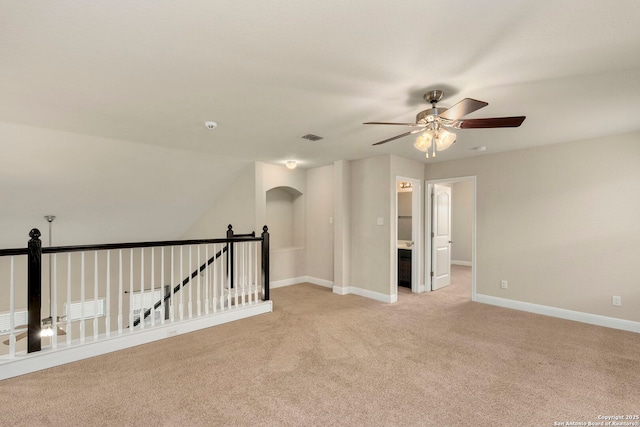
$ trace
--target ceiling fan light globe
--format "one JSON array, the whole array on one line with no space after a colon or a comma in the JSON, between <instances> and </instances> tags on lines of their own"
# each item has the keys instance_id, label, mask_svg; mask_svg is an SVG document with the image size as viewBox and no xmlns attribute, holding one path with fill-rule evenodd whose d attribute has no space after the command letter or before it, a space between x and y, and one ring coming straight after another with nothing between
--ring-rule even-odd
<instances>
[{"instance_id":1,"label":"ceiling fan light globe","mask_svg":"<svg viewBox=\"0 0 640 427\"><path fill-rule=\"evenodd\" d=\"M436 147L437 151L443 151L450 147L456 140L456 134L453 133L446 130L440 130L436 139Z\"/></svg>"},{"instance_id":2,"label":"ceiling fan light globe","mask_svg":"<svg viewBox=\"0 0 640 427\"><path fill-rule=\"evenodd\" d=\"M41 330L41 337L52 337L53 335L53 330L48 326L47 326Z\"/></svg>"},{"instance_id":3,"label":"ceiling fan light globe","mask_svg":"<svg viewBox=\"0 0 640 427\"><path fill-rule=\"evenodd\" d=\"M432 137L431 133L428 130L418 137L414 145L415 148L421 151L426 152L431 145Z\"/></svg>"}]
</instances>

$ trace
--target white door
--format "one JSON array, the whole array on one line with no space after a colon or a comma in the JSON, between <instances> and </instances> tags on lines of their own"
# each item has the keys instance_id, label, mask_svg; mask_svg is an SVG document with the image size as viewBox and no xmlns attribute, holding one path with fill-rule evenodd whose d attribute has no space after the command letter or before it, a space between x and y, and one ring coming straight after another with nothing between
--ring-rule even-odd
<instances>
[{"instance_id":1,"label":"white door","mask_svg":"<svg viewBox=\"0 0 640 427\"><path fill-rule=\"evenodd\" d=\"M439 289L450 284L451 276L451 188L436 184L434 184L432 210L433 208L432 217L433 221L432 226L432 271L433 271L431 284L433 290Z\"/></svg>"}]
</instances>

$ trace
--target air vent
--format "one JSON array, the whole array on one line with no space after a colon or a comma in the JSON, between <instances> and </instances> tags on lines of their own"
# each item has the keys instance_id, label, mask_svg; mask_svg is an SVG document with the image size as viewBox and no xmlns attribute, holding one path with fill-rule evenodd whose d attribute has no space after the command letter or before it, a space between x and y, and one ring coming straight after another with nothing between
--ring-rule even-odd
<instances>
[{"instance_id":1,"label":"air vent","mask_svg":"<svg viewBox=\"0 0 640 427\"><path fill-rule=\"evenodd\" d=\"M312 141L318 141L323 139L323 137L317 135L311 134L306 134L300 137L303 139L306 139Z\"/></svg>"}]
</instances>

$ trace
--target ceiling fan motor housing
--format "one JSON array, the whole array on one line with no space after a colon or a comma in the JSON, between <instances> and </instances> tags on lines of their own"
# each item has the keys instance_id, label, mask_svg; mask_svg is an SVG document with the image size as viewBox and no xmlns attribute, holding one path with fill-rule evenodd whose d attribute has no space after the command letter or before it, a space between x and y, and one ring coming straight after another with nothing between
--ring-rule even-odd
<instances>
[{"instance_id":1,"label":"ceiling fan motor housing","mask_svg":"<svg viewBox=\"0 0 640 427\"><path fill-rule=\"evenodd\" d=\"M444 108L432 107L434 108L427 109L422 111L416 115L416 123L425 124L430 123L436 121L437 117L441 114L445 112L448 108Z\"/></svg>"}]
</instances>

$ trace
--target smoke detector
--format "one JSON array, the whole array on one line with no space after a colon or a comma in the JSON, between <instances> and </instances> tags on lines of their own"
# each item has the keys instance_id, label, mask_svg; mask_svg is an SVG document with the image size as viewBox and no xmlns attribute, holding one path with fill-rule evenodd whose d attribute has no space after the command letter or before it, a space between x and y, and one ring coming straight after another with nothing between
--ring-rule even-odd
<instances>
[{"instance_id":1,"label":"smoke detector","mask_svg":"<svg viewBox=\"0 0 640 427\"><path fill-rule=\"evenodd\" d=\"M213 121L207 121L204 123L207 128L211 130L215 129L217 127L217 123Z\"/></svg>"}]
</instances>

